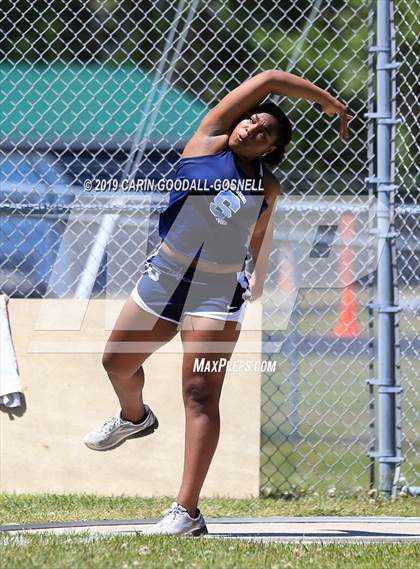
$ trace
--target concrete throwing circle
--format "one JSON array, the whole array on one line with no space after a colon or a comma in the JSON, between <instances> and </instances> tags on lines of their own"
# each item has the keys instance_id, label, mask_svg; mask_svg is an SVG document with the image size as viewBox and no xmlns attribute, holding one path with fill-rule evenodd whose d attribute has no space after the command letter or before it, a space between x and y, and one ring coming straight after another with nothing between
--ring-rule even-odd
<instances>
[{"instance_id":1,"label":"concrete throwing circle","mask_svg":"<svg viewBox=\"0 0 420 569\"><path fill-rule=\"evenodd\" d=\"M294 543L330 543L334 542L349 543L381 543L420 541L420 518L406 517L393 518L369 517L283 517L261 518L206 518L209 533L204 539L236 539L256 541ZM141 535L142 531L158 521L157 519L132 519L128 520L85 521L75 522L59 522L40 524L10 524L0 526L0 532L10 534L18 532L64 534L84 532L97 537L109 535L127 535L132 534Z\"/></svg>"}]
</instances>

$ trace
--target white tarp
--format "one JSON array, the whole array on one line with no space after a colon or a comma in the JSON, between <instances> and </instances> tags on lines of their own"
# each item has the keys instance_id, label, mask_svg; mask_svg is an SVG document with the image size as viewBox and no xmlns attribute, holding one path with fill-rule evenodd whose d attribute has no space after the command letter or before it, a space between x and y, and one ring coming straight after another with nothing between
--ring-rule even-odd
<instances>
[{"instance_id":1,"label":"white tarp","mask_svg":"<svg viewBox=\"0 0 420 569\"><path fill-rule=\"evenodd\" d=\"M15 352L12 339L7 307L8 299L7 295L0 295L0 387L0 404L9 407L19 407L21 404L21 397L22 389Z\"/></svg>"}]
</instances>

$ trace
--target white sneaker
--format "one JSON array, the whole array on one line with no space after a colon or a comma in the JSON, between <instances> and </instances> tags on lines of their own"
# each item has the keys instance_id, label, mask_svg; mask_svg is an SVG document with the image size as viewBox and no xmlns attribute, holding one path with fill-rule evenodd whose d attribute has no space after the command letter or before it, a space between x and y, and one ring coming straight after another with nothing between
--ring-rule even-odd
<instances>
[{"instance_id":1,"label":"white sneaker","mask_svg":"<svg viewBox=\"0 0 420 569\"><path fill-rule=\"evenodd\" d=\"M208 533L204 518L199 510L196 518L192 518L184 507L176 502L173 502L170 509L165 512L165 517L155 525L143 531L141 535L180 535L180 534L197 537Z\"/></svg>"},{"instance_id":2,"label":"white sneaker","mask_svg":"<svg viewBox=\"0 0 420 569\"><path fill-rule=\"evenodd\" d=\"M113 449L121 445L127 439L144 437L152 433L157 429L159 424L157 418L149 407L145 405L146 416L142 423L136 424L128 420L121 419L121 411L102 425L97 427L87 434L83 441L86 446L93 450L103 451Z\"/></svg>"}]
</instances>

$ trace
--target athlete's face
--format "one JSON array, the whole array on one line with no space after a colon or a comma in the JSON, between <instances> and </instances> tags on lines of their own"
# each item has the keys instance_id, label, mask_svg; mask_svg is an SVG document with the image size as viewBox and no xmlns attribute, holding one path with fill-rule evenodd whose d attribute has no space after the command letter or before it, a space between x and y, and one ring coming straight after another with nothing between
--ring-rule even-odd
<instances>
[{"instance_id":1,"label":"athlete's face","mask_svg":"<svg viewBox=\"0 0 420 569\"><path fill-rule=\"evenodd\" d=\"M234 153L246 159L253 159L264 154L272 152L277 146L276 142L277 138L278 122L274 116L268 113L261 112L252 114L239 122L232 132L229 138L229 146Z\"/></svg>"}]
</instances>

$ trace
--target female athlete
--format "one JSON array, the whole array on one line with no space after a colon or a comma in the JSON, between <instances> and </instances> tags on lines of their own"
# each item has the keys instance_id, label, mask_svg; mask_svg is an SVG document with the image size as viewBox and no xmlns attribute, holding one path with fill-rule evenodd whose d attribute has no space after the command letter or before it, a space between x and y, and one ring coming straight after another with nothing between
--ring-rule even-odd
<instances>
[{"instance_id":1,"label":"female athlete","mask_svg":"<svg viewBox=\"0 0 420 569\"><path fill-rule=\"evenodd\" d=\"M328 116L340 115L340 137L348 138L346 106L323 89L296 75L276 70L269 70L254 76L228 94L206 115L185 148L174 178L186 181L187 190L171 191L169 203L159 220L160 245L146 261L145 270L119 315L104 352L103 364L120 402L121 411L85 437L84 442L90 449L102 451L115 448L127 440L151 434L158 426L157 418L141 397L144 383L143 362L155 351L173 338L180 329L183 348L182 382L186 421L184 467L181 485L177 498L163 519L144 533L149 534L185 534L197 536L207 532L205 521L198 507L199 495L218 442L220 425L219 402L225 372L210 365L222 358L229 360L239 336L245 305L262 295L272 234L272 217L281 186L267 166L281 161L292 132L288 117L273 103L262 103L269 94L301 98L317 103ZM249 280L244 268L248 250L253 260L253 271ZM210 364L199 371L194 368L195 359L205 358Z\"/></svg>"}]
</instances>

